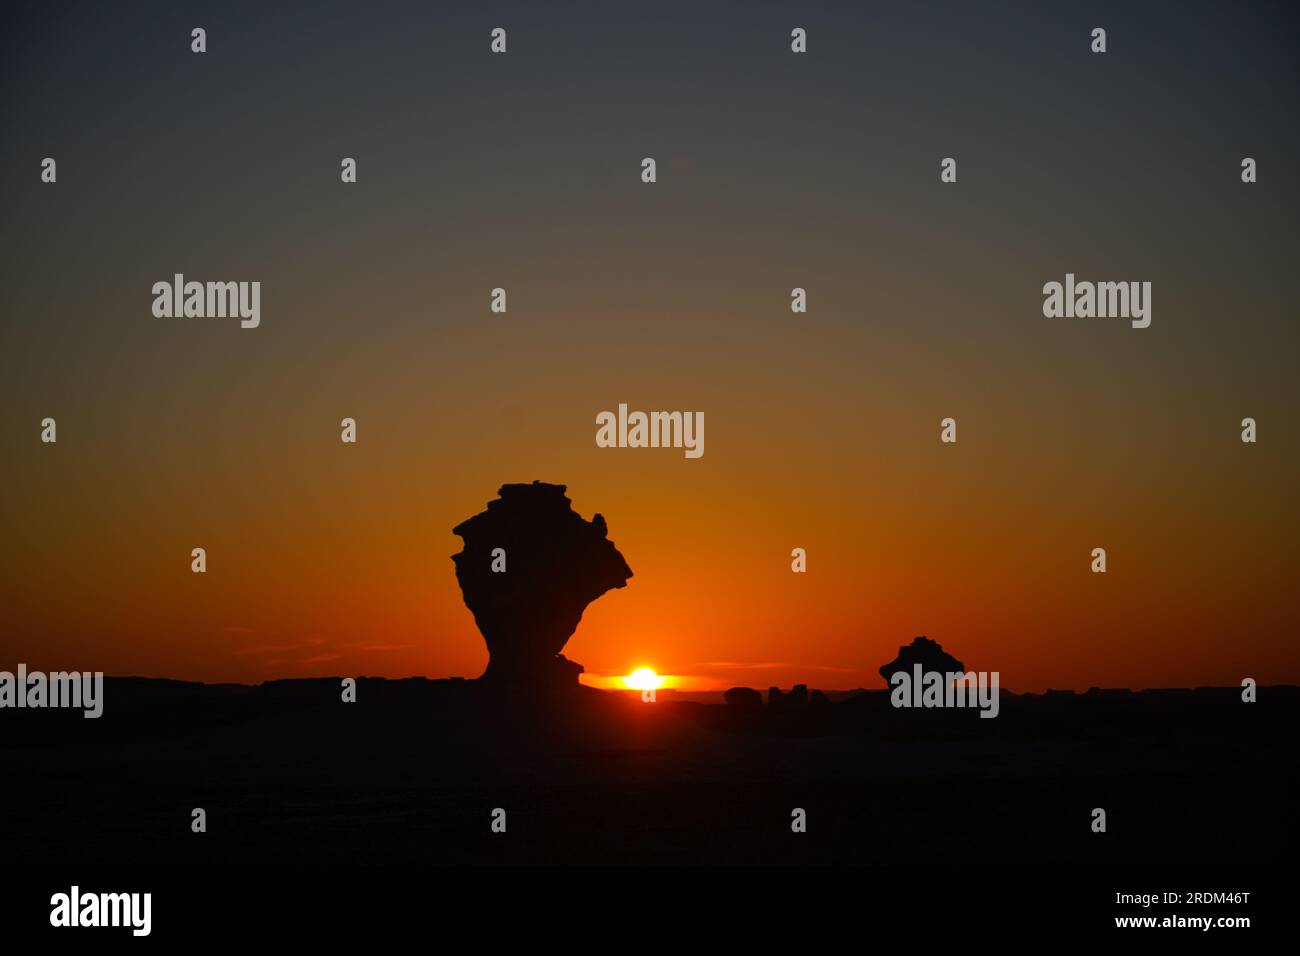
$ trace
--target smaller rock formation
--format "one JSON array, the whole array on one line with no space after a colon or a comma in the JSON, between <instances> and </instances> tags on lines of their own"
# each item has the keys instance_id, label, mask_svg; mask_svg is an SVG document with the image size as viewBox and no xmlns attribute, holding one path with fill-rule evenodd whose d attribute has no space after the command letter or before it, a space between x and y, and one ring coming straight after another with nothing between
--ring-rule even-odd
<instances>
[{"instance_id":1,"label":"smaller rock formation","mask_svg":"<svg viewBox=\"0 0 1300 956\"><path fill-rule=\"evenodd\" d=\"M789 692L783 692L777 687L769 688L768 709L770 713L777 714L797 713L807 708L809 704L809 692L806 684L795 684Z\"/></svg>"},{"instance_id":2,"label":"smaller rock formation","mask_svg":"<svg viewBox=\"0 0 1300 956\"><path fill-rule=\"evenodd\" d=\"M944 652L940 644L924 636L918 636L909 645L900 647L897 657L892 661L882 666L879 670L887 685L892 686L892 675L901 670L911 676L915 664L920 664L923 672L937 671L941 673L966 671L963 663Z\"/></svg>"},{"instance_id":3,"label":"smaller rock formation","mask_svg":"<svg viewBox=\"0 0 1300 956\"><path fill-rule=\"evenodd\" d=\"M760 712L764 705L761 693L753 688L739 686L728 689L724 694L724 698L728 706L739 712L752 713Z\"/></svg>"}]
</instances>

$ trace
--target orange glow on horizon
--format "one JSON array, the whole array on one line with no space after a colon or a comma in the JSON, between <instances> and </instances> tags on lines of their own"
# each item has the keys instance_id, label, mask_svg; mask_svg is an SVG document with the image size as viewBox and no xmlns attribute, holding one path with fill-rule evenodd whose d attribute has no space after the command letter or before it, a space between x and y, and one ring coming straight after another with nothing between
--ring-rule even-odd
<instances>
[{"instance_id":1,"label":"orange glow on horizon","mask_svg":"<svg viewBox=\"0 0 1300 956\"><path fill-rule=\"evenodd\" d=\"M622 679L625 687L635 690L655 690L664 686L664 680L651 669L646 667L640 667Z\"/></svg>"},{"instance_id":2,"label":"orange glow on horizon","mask_svg":"<svg viewBox=\"0 0 1300 956\"><path fill-rule=\"evenodd\" d=\"M640 692L646 690L668 690L693 692L722 690L731 685L708 678L677 674L660 674L648 667L638 667L625 674L601 674L585 673L580 676L580 682L587 686L602 690Z\"/></svg>"}]
</instances>

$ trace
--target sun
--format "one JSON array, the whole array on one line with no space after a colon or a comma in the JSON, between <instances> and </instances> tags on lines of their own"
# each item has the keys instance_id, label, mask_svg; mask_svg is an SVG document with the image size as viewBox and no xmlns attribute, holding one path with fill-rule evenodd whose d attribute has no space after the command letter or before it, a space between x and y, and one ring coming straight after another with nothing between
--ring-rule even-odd
<instances>
[{"instance_id":1,"label":"sun","mask_svg":"<svg viewBox=\"0 0 1300 956\"><path fill-rule=\"evenodd\" d=\"M624 684L629 688L636 690L654 690L662 686L664 680L651 669L643 667L635 670L623 678Z\"/></svg>"}]
</instances>

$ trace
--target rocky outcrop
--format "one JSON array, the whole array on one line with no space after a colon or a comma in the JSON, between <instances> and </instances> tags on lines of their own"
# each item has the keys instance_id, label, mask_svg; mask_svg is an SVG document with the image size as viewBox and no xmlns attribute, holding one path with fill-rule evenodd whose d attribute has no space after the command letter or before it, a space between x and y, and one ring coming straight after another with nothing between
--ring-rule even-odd
<instances>
[{"instance_id":1,"label":"rocky outcrop","mask_svg":"<svg viewBox=\"0 0 1300 956\"><path fill-rule=\"evenodd\" d=\"M963 663L944 652L940 644L924 636L918 636L909 645L900 647L896 659L880 667L879 672L889 685L894 672L903 671L911 675L914 665L920 663L923 672L937 671L941 673L966 671Z\"/></svg>"},{"instance_id":2,"label":"rocky outcrop","mask_svg":"<svg viewBox=\"0 0 1300 956\"><path fill-rule=\"evenodd\" d=\"M486 510L458 524L452 531L464 540L463 550L452 557L463 598L486 642L490 658L483 680L548 685L574 685L583 667L564 658L560 652L576 628L587 606L610 589L623 588L633 573L607 535L606 523L599 513L588 522L572 509L565 486L534 481L530 484L505 484Z\"/></svg>"},{"instance_id":3,"label":"rocky outcrop","mask_svg":"<svg viewBox=\"0 0 1300 956\"><path fill-rule=\"evenodd\" d=\"M739 686L728 689L724 694L724 700L728 706L740 712L751 713L757 713L762 711L764 704L761 693L753 688Z\"/></svg>"}]
</instances>

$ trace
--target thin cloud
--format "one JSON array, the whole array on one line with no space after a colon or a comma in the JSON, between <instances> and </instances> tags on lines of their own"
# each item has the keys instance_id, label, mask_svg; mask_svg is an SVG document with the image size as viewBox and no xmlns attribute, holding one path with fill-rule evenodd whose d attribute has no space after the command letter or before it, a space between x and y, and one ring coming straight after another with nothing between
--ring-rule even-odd
<instances>
[{"instance_id":1,"label":"thin cloud","mask_svg":"<svg viewBox=\"0 0 1300 956\"><path fill-rule=\"evenodd\" d=\"M265 654L282 653L301 649L302 645L292 644L282 644L280 645L265 645L236 648L233 652L236 656L247 656Z\"/></svg>"},{"instance_id":2,"label":"thin cloud","mask_svg":"<svg viewBox=\"0 0 1300 956\"><path fill-rule=\"evenodd\" d=\"M799 671L818 671L842 673L858 673L860 669L823 665L801 664L794 664L786 662L751 662L719 661L699 663L698 667L721 668L740 670L759 670L782 669L786 668Z\"/></svg>"},{"instance_id":3,"label":"thin cloud","mask_svg":"<svg viewBox=\"0 0 1300 956\"><path fill-rule=\"evenodd\" d=\"M725 661L718 661L714 662L703 662L696 666L704 667L736 669L774 669L792 666L784 662L747 662Z\"/></svg>"},{"instance_id":4,"label":"thin cloud","mask_svg":"<svg viewBox=\"0 0 1300 956\"><path fill-rule=\"evenodd\" d=\"M405 643L364 642L361 642L350 642L339 645L344 648L357 649L378 652L386 652L409 649L416 645Z\"/></svg>"},{"instance_id":5,"label":"thin cloud","mask_svg":"<svg viewBox=\"0 0 1300 956\"><path fill-rule=\"evenodd\" d=\"M322 639L313 639L301 640L295 643L250 645L234 649L232 653L237 656L245 656L282 653L305 650L318 647L326 642Z\"/></svg>"}]
</instances>

